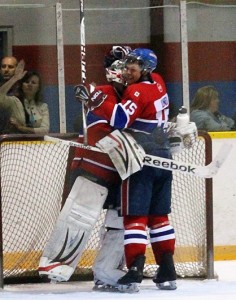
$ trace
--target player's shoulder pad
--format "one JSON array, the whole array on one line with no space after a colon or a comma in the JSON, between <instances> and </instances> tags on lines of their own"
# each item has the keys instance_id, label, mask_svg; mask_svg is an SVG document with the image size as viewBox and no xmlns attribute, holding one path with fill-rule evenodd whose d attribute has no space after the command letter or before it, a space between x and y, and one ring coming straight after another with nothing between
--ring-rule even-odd
<instances>
[{"instance_id":1,"label":"player's shoulder pad","mask_svg":"<svg viewBox=\"0 0 236 300\"><path fill-rule=\"evenodd\" d=\"M142 92L142 86L138 83L134 83L134 84L127 86L123 95L124 99L127 96L131 97L132 99L135 98L139 98L139 97Z\"/></svg>"}]
</instances>

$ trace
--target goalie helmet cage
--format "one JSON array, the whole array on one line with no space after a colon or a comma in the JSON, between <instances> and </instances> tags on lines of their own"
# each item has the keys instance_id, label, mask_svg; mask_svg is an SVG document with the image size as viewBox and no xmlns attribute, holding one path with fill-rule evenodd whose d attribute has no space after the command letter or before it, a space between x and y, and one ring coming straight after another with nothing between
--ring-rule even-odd
<instances>
[{"instance_id":1,"label":"goalie helmet cage","mask_svg":"<svg viewBox=\"0 0 236 300\"><path fill-rule=\"evenodd\" d=\"M43 141L44 136L30 135L3 135L0 140L1 191L0 246L0 276L1 284L8 283L38 282L42 281L38 274L37 269L40 257L56 221L62 205L68 194L69 167L73 156L74 148L63 144L58 144ZM193 277L214 278L213 259L213 218L212 195L212 179L205 179L179 172L173 172L172 205L171 222L175 229L176 237L176 245L175 260L176 270L179 277ZM99 232L104 219L105 211L103 211L93 231L79 264L70 280L92 280L92 265L96 254L99 248ZM174 159L201 165L210 164L212 157L212 145L210 136L206 133L199 132L199 138L193 148L183 151L174 157ZM150 245L148 245L146 256L145 275L150 277L154 275L156 268ZM75 140L76 134L58 134L52 135L62 139Z\"/></svg>"}]
</instances>

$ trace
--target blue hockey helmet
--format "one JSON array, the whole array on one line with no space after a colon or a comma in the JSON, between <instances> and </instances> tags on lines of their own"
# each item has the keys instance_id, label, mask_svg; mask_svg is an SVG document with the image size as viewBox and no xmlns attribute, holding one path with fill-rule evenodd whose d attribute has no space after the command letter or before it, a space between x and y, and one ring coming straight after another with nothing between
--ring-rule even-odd
<instances>
[{"instance_id":1,"label":"blue hockey helmet","mask_svg":"<svg viewBox=\"0 0 236 300\"><path fill-rule=\"evenodd\" d=\"M125 61L125 63L133 63L138 62L138 63L144 72L145 71L151 73L156 67L158 62L156 54L151 50L146 48L137 48L133 50L126 56Z\"/></svg>"}]
</instances>

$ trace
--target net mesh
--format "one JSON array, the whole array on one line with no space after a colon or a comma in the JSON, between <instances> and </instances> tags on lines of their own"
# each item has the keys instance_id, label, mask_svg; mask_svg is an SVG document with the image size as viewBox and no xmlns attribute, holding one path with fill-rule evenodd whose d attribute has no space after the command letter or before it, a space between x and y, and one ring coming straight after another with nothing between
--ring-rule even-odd
<instances>
[{"instance_id":1,"label":"net mesh","mask_svg":"<svg viewBox=\"0 0 236 300\"><path fill-rule=\"evenodd\" d=\"M61 208L67 171L69 152L69 147L61 144L33 140L31 141L4 141L1 145L1 191L4 271L4 278L21 277L38 277L37 269L40 256L51 233ZM206 180L177 172L173 172L172 213L170 217L171 222L175 229L176 237L176 248L175 259L177 274L182 277L205 277L207 272L206 267L207 248L206 233ZM92 274L91 268L99 246L100 229L103 223L105 211L103 211L92 233L74 276ZM206 156L206 140L201 136L192 149L186 150L174 157L175 159L200 165L204 165ZM153 276L156 268L150 245L147 246L147 259L145 269L146 276Z\"/></svg>"}]
</instances>

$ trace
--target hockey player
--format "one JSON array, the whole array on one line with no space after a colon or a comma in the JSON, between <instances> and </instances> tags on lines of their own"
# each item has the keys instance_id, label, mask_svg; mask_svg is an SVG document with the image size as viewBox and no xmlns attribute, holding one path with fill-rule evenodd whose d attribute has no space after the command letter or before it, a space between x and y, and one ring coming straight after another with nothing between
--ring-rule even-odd
<instances>
[{"instance_id":1,"label":"hockey player","mask_svg":"<svg viewBox=\"0 0 236 300\"><path fill-rule=\"evenodd\" d=\"M108 199L114 199L117 187L120 183L120 178L112 163L107 155L101 153L97 153L84 149L77 148L72 165L71 186L71 191L60 214L55 227L40 259L38 271L41 276L45 276L54 281L66 281L70 278L76 267L87 242L93 227L99 216L108 193ZM93 145L113 130L108 121L93 114L91 106L87 116L88 128L88 141L89 145ZM115 87L108 85L100 87L107 96L107 101L115 104L119 99L119 95L122 91L118 89L124 85L121 76L121 72L117 64L111 68L107 69L107 75L108 81L114 82ZM109 270L104 268L100 269L99 258L97 258L98 263L95 266L95 279L97 274L97 280L108 279L105 283L113 284L125 273L120 270L115 270L116 276L113 276L112 281L108 281L110 275L105 271ZM121 56L123 50L123 56L127 54L129 50L128 47L115 46L112 50L106 57L109 61L114 60ZM122 229L122 223L115 212L111 210L112 218L107 216L106 220L110 220L107 225L112 228L117 226ZM123 237L118 237L118 231L109 231L105 236L105 240L111 236L123 241ZM82 142L83 136L79 134L78 141ZM123 251L119 251L120 258L122 259ZM112 268L116 269L117 264Z\"/></svg>"},{"instance_id":2,"label":"hockey player","mask_svg":"<svg viewBox=\"0 0 236 300\"><path fill-rule=\"evenodd\" d=\"M123 221L123 217L118 216L118 212L115 206L112 209L108 202L105 207L107 210L105 218L104 225L102 228L103 233L100 240L101 247L97 255L93 265L94 283L94 290L112 290L114 287L116 290L118 279L125 274L124 269L125 262L124 253L124 245L123 238L124 232ZM117 94L117 103L120 102L125 86L122 76L122 72L120 66L120 60L116 60L111 66L106 68L106 75L107 81L111 83ZM104 65L108 66L112 60L112 57L109 52L105 57ZM117 195L114 195L114 198L110 200L113 201L112 205L115 205L114 201ZM117 58L121 55L116 55ZM102 87L97 87L104 89Z\"/></svg>"},{"instance_id":3,"label":"hockey player","mask_svg":"<svg viewBox=\"0 0 236 300\"><path fill-rule=\"evenodd\" d=\"M145 253L147 242L147 238L146 227L148 227L153 251L155 257L156 263L159 267L153 280L159 289L176 289L176 275L173 258L175 243L175 237L174 230L169 221L168 215L171 211L171 191L172 173L165 170L143 167L142 170L132 175L126 180L122 182L121 196L121 212L124 217L124 224L125 232L124 237L126 264L129 272L118 280L118 287L120 291L135 292L139 290L139 286L143 277L143 271L145 260ZM92 107L95 114L108 120L113 127L121 130L127 129L143 147L148 154L171 158L171 156L166 136L163 129L166 125L168 119L169 105L169 101L165 85L161 77L157 74L151 74L156 67L157 63L157 58L154 52L148 49L142 48L138 48L129 53L125 60L125 69L123 75L128 85L123 95L120 103L116 104L108 102L105 98L100 102L98 107Z\"/></svg>"}]
</instances>

